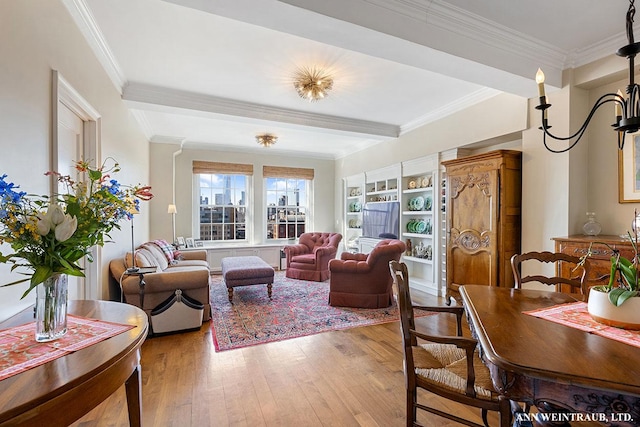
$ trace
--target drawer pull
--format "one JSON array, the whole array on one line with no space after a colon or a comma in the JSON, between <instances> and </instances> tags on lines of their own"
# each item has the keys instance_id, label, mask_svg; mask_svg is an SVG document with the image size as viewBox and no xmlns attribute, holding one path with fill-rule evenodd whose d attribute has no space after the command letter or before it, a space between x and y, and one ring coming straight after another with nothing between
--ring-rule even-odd
<instances>
[{"instance_id":1,"label":"drawer pull","mask_svg":"<svg viewBox=\"0 0 640 427\"><path fill-rule=\"evenodd\" d=\"M594 255L601 255L612 256L614 255L614 251L606 249L595 249L591 248L591 254ZM575 254L583 255L587 255L589 252L588 248L575 248L574 251Z\"/></svg>"}]
</instances>

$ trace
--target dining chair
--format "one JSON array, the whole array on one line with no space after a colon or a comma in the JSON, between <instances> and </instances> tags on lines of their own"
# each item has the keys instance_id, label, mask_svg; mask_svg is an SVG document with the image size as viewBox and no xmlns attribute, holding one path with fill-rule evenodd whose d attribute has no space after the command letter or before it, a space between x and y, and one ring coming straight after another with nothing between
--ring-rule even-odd
<instances>
[{"instance_id":1,"label":"dining chair","mask_svg":"<svg viewBox=\"0 0 640 427\"><path fill-rule=\"evenodd\" d=\"M509 427L511 416L510 401L501 395L494 389L488 369L480 359L476 350L478 344L476 340L462 336L462 318L464 311L463 306L440 306L432 307L413 305L409 288L409 277L406 264L392 260L389 265L398 293L398 301L404 360L404 369L406 392L406 427L423 426L416 421L418 409L470 426L482 427L483 425L463 418L418 401L418 388L453 401L480 409L484 426L488 427L487 411L496 411L499 415L499 427ZM456 320L457 336L446 336L426 334L416 330L414 311L417 309L455 315Z\"/></svg>"},{"instance_id":2,"label":"dining chair","mask_svg":"<svg viewBox=\"0 0 640 427\"><path fill-rule=\"evenodd\" d=\"M583 301L587 299L588 293L587 278L590 268L588 260L581 261L581 258L562 253L545 252L530 252L512 255L511 264L515 282L514 288L521 288L523 283L532 282L536 282L555 286L557 291L579 296ZM521 273L522 263L527 262L552 263L555 265L555 271L559 272L557 276L529 275L523 277Z\"/></svg>"}]
</instances>

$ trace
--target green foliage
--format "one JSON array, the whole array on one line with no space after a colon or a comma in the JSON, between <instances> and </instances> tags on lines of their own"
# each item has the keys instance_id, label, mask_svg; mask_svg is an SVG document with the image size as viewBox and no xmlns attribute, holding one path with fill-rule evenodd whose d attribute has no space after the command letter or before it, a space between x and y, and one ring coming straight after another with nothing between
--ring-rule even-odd
<instances>
[{"instance_id":1,"label":"green foliage","mask_svg":"<svg viewBox=\"0 0 640 427\"><path fill-rule=\"evenodd\" d=\"M121 170L118 163L109 158L110 166L91 167L86 161L75 162L75 168L80 178L76 181L69 176L53 172L45 174L55 176L61 188L66 188L66 192L52 197L32 195L17 191L19 187L5 180L6 175L0 175L0 243L8 243L14 252L6 255L0 253L0 263L12 264L11 270L26 277L2 286L7 286L29 281L29 286L23 298L36 286L55 274L60 273L76 276L85 276L78 261L88 255L93 246L102 246L112 230L120 228L119 222L126 218L131 219L133 213L139 211L139 200L149 200L153 197L148 186L123 186L110 176Z\"/></svg>"}]
</instances>

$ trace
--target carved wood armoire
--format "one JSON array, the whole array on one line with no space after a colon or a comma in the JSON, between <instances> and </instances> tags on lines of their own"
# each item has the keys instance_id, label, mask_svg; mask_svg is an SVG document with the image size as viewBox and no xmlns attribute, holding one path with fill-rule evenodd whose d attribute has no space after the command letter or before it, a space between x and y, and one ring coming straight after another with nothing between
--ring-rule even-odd
<instances>
[{"instance_id":1,"label":"carved wood armoire","mask_svg":"<svg viewBox=\"0 0 640 427\"><path fill-rule=\"evenodd\" d=\"M509 150L498 150L477 155L445 161L447 197L446 204L447 230L446 265L447 288L446 297L448 305L452 297L460 303L459 286L466 284L475 284L492 286L513 287L514 279L509 260L513 254L520 252L521 222L521 152Z\"/></svg>"}]
</instances>

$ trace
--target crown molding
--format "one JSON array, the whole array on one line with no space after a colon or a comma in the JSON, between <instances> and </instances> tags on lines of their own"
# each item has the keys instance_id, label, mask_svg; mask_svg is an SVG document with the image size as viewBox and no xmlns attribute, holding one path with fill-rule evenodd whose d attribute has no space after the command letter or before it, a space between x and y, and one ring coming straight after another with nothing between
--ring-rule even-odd
<instances>
[{"instance_id":1,"label":"crown molding","mask_svg":"<svg viewBox=\"0 0 640 427\"><path fill-rule=\"evenodd\" d=\"M454 101L424 115L406 124L401 126L400 135L404 134L427 124L443 118L452 114L470 107L476 104L498 95L503 92L489 88L482 88L463 98Z\"/></svg>"},{"instance_id":2,"label":"crown molding","mask_svg":"<svg viewBox=\"0 0 640 427\"><path fill-rule=\"evenodd\" d=\"M139 125L147 140L151 141L154 135L152 127L148 121L145 112L137 109L130 108L129 110Z\"/></svg>"},{"instance_id":3,"label":"crown molding","mask_svg":"<svg viewBox=\"0 0 640 427\"><path fill-rule=\"evenodd\" d=\"M118 63L110 49L89 8L84 0L62 0L69 13L102 66L119 93L122 94L123 89L126 84L126 79Z\"/></svg>"},{"instance_id":4,"label":"crown molding","mask_svg":"<svg viewBox=\"0 0 640 427\"><path fill-rule=\"evenodd\" d=\"M122 97L126 101L148 104L195 111L270 121L277 121L292 124L334 130L351 134L366 135L378 137L397 137L400 132L400 127L396 125L334 116L310 113L218 97L139 83L131 82L125 86Z\"/></svg>"}]
</instances>

